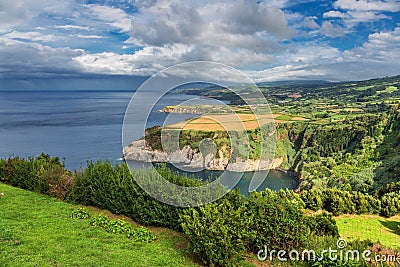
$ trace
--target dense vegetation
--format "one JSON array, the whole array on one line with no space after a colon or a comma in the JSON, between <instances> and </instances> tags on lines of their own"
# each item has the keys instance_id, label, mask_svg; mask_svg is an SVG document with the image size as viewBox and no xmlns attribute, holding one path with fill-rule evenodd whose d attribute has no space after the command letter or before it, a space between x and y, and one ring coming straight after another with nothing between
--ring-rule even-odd
<instances>
[{"instance_id":1,"label":"dense vegetation","mask_svg":"<svg viewBox=\"0 0 400 267\"><path fill-rule=\"evenodd\" d=\"M30 190L55 196L77 203L105 208L117 214L127 215L143 225L164 226L182 231L189 241L189 250L207 265L225 266L238 265L248 252L255 253L265 245L273 249L299 249L312 246L310 236L331 237L331 245L338 235L337 225L329 213L317 215L308 215L301 211L305 208L312 210L325 210L334 214L350 213L357 214L383 214L389 216L400 212L400 201L398 196L397 185L393 185L375 196L371 196L358 192L351 192L334 189L304 191L300 194L290 191L275 192L270 190L260 193L254 193L248 198L240 195L238 191L233 191L214 203L195 208L181 208L161 203L151 197L138 186L126 165L113 166L108 162L89 163L86 168L73 174L67 171L57 158L42 155L37 158L22 159L18 157L0 161L0 178L2 182ZM159 171L169 180L185 186L196 186L202 182L187 176L182 177L163 167ZM95 217L94 225L109 227L110 223L101 218ZM142 175L151 179L151 171L137 171L132 175ZM41 176L45 172L53 175ZM68 186L62 186L66 181ZM56 169L60 172L51 171Z\"/></svg>"}]
</instances>

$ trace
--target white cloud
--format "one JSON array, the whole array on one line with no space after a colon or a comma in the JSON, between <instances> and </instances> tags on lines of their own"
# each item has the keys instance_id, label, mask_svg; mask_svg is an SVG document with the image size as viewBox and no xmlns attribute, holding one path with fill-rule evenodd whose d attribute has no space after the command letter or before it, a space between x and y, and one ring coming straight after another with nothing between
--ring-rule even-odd
<instances>
[{"instance_id":1,"label":"white cloud","mask_svg":"<svg viewBox=\"0 0 400 267\"><path fill-rule=\"evenodd\" d=\"M40 1L32 0L20 0L16 1L4 0L0 0L0 32L9 30L10 29L14 29L19 25L27 23L41 13L54 14L67 14L71 12L73 3L73 0L44 0Z\"/></svg>"},{"instance_id":2,"label":"white cloud","mask_svg":"<svg viewBox=\"0 0 400 267\"><path fill-rule=\"evenodd\" d=\"M99 5L95 4L89 4L91 5L87 5L90 10L91 13L97 18L104 21L111 26L115 28L119 29L124 32L129 32L131 28L131 23L132 17L127 14L126 12L121 9L108 6Z\"/></svg>"},{"instance_id":3,"label":"white cloud","mask_svg":"<svg viewBox=\"0 0 400 267\"><path fill-rule=\"evenodd\" d=\"M90 30L90 27L86 26L72 25L56 25L58 26L54 26L54 28L68 30Z\"/></svg>"},{"instance_id":4,"label":"white cloud","mask_svg":"<svg viewBox=\"0 0 400 267\"><path fill-rule=\"evenodd\" d=\"M168 66L178 63L176 59L181 57L183 53L189 51L191 47L177 44L160 48L154 47L147 47L133 54L119 54L111 52L105 52L92 54L87 52L74 58L74 60L88 72L93 73L121 74L134 75L143 75L145 76L153 74L162 69Z\"/></svg>"},{"instance_id":5,"label":"white cloud","mask_svg":"<svg viewBox=\"0 0 400 267\"><path fill-rule=\"evenodd\" d=\"M398 53L400 50L400 26L392 31L384 31L377 33L370 34L367 42L363 44L363 46L354 49L345 53L348 58L352 60L361 60L371 62L371 61L380 62L397 62L398 65L400 65L400 54Z\"/></svg>"},{"instance_id":6,"label":"white cloud","mask_svg":"<svg viewBox=\"0 0 400 267\"><path fill-rule=\"evenodd\" d=\"M326 18L349 18L349 15L345 13L335 10L333 10L323 13L323 17Z\"/></svg>"},{"instance_id":7,"label":"white cloud","mask_svg":"<svg viewBox=\"0 0 400 267\"><path fill-rule=\"evenodd\" d=\"M365 11L382 11L395 12L400 11L400 2L396 0L388 0L384 1L376 0L338 0L334 3L334 7L342 9L350 10Z\"/></svg>"},{"instance_id":8,"label":"white cloud","mask_svg":"<svg viewBox=\"0 0 400 267\"><path fill-rule=\"evenodd\" d=\"M346 33L344 28L341 27L333 24L332 22L328 21L324 21L321 26L322 32L324 35L332 37L335 37L344 35Z\"/></svg>"},{"instance_id":9,"label":"white cloud","mask_svg":"<svg viewBox=\"0 0 400 267\"><path fill-rule=\"evenodd\" d=\"M373 21L387 18L391 18L387 16L386 15L371 11L349 11L348 14L349 15L348 22L351 24L355 24L360 22Z\"/></svg>"},{"instance_id":10,"label":"white cloud","mask_svg":"<svg viewBox=\"0 0 400 267\"><path fill-rule=\"evenodd\" d=\"M249 72L249 75L257 81L266 81L296 79L320 79L336 81L347 80L360 80L393 75L398 75L400 67L400 36L400 26L392 31L384 31L370 34L367 41L361 46L342 52L337 49L327 46L320 46L306 45L297 49L293 54L286 53L280 61L283 65L261 71L257 71Z\"/></svg>"},{"instance_id":11,"label":"white cloud","mask_svg":"<svg viewBox=\"0 0 400 267\"><path fill-rule=\"evenodd\" d=\"M382 12L396 12L400 11L400 2L395 0L379 1L381 0L337 0L333 6L337 9L341 10L331 10L323 13L323 18L341 18L348 29L355 27L358 23L372 21L391 18L386 15Z\"/></svg>"},{"instance_id":12,"label":"white cloud","mask_svg":"<svg viewBox=\"0 0 400 267\"><path fill-rule=\"evenodd\" d=\"M305 18L304 18L303 22L303 26L309 29L318 29L320 26L316 23L315 19L317 18L315 17L307 17Z\"/></svg>"},{"instance_id":13,"label":"white cloud","mask_svg":"<svg viewBox=\"0 0 400 267\"><path fill-rule=\"evenodd\" d=\"M88 35L76 34L78 35L73 35L79 38L86 39L101 39L106 38L106 37L98 35Z\"/></svg>"},{"instance_id":14,"label":"white cloud","mask_svg":"<svg viewBox=\"0 0 400 267\"><path fill-rule=\"evenodd\" d=\"M333 79L359 79L376 77L380 74L398 72L400 59L399 52L400 30L379 32L370 35L367 42L361 46L344 52L320 42L330 38L320 36L337 37L356 30L354 26L363 21L371 21L387 18L387 13L382 12L400 10L398 1L337 0L333 6L337 9L323 13L324 22L317 22L316 17L306 17L298 12L290 13L284 8L301 3L294 0L249 1L243 0L207 0L203 1L191 0L153 0L136 2L139 9L137 13L129 14L121 7L102 5L96 4L82 5L73 0L28 0L12 1L0 0L0 69L5 73L57 73L61 74L76 73L120 74L135 75L150 75L166 67L182 62L196 60L207 60L221 62L243 70L252 69L248 73L259 81L304 78ZM95 53L78 49L49 47L42 44L50 42L53 46L92 47L96 42L104 52ZM117 44L105 32L119 30L122 34L131 33L131 39ZM306 28L308 32L301 37L317 37L316 42L291 40L296 33L293 29L300 31ZM114 49L136 48L133 44L144 46L132 54L117 54ZM52 17L45 24L41 24L43 17ZM51 24L53 17L57 17L56 23ZM302 0L301 2L309 2L314 0Z\"/></svg>"},{"instance_id":15,"label":"white cloud","mask_svg":"<svg viewBox=\"0 0 400 267\"><path fill-rule=\"evenodd\" d=\"M14 30L10 32L3 35L4 38L13 39L22 39L35 42L49 42L59 40L63 38L64 37L52 35L47 35L37 32L20 32Z\"/></svg>"}]
</instances>

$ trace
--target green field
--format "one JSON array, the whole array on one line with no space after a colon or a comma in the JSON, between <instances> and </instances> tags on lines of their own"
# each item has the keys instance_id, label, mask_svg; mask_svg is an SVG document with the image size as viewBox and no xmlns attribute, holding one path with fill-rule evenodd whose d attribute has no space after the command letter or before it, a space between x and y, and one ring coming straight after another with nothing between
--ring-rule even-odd
<instances>
[{"instance_id":1,"label":"green field","mask_svg":"<svg viewBox=\"0 0 400 267\"><path fill-rule=\"evenodd\" d=\"M336 218L337 223L341 237L346 239L353 240L358 238L362 240L369 239L374 242L379 241L383 246L396 249L400 249L400 217L385 218L377 216L369 215L344 215Z\"/></svg>"},{"instance_id":2,"label":"green field","mask_svg":"<svg viewBox=\"0 0 400 267\"><path fill-rule=\"evenodd\" d=\"M150 228L157 235L157 240L151 243L135 243L122 235L108 233L101 228L89 226L88 221L70 218L71 212L78 207L53 198L12 187L0 183L0 193L4 193L4 197L0 197L0 266L197 266L184 252L185 243L179 233L163 228Z\"/></svg>"}]
</instances>

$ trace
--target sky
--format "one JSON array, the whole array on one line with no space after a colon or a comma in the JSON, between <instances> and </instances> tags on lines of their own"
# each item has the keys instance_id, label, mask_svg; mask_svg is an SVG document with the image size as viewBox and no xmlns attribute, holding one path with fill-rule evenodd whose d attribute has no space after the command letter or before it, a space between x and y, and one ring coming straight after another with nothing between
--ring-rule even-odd
<instances>
[{"instance_id":1,"label":"sky","mask_svg":"<svg viewBox=\"0 0 400 267\"><path fill-rule=\"evenodd\" d=\"M286 80L311 79L335 81L368 79L400 74L400 0L334 0L324 1L302 0L267 0L263 1L231 0L202 1L198 0L147 0L143 1L125 0L16 0L0 0L0 87L13 87L23 86L33 81L75 79L79 88L79 81L97 80L101 77L113 77L123 84L132 77L148 77L169 66L188 61L212 61L229 65L244 72L256 82Z\"/></svg>"}]
</instances>

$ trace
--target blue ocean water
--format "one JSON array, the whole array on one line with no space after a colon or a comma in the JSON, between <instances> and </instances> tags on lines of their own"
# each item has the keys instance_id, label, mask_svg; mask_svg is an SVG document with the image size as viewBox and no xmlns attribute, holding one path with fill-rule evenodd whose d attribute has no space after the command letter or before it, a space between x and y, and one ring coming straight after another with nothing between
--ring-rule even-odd
<instances>
[{"instance_id":1,"label":"blue ocean water","mask_svg":"<svg viewBox=\"0 0 400 267\"><path fill-rule=\"evenodd\" d=\"M114 161L122 156L122 127L125 111L134 92L77 91L0 91L0 157L5 158L9 156L36 156L45 153L65 159L66 167L72 171L86 165L86 160L109 160ZM160 109L165 105L179 104L182 100L191 96L172 94L167 96L158 103L155 109ZM149 126L162 123L167 114L154 112L147 122ZM136 108L137 112L141 112L140 106Z\"/></svg>"}]
</instances>

